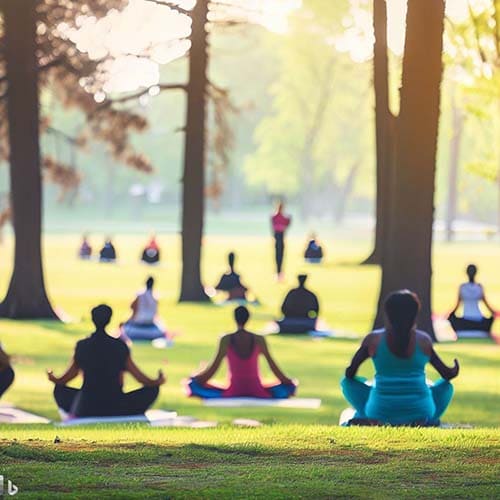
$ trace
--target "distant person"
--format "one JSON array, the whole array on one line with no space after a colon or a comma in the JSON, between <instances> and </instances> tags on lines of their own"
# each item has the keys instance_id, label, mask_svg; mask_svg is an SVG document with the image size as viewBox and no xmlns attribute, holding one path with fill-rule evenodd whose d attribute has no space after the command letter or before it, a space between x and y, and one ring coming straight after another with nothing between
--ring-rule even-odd
<instances>
[{"instance_id":1,"label":"distant person","mask_svg":"<svg viewBox=\"0 0 500 500\"><path fill-rule=\"evenodd\" d=\"M306 262L313 263L321 263L323 256L323 250L321 246L318 242L316 236L312 234L309 241L305 251L304 256Z\"/></svg>"},{"instance_id":2,"label":"distant person","mask_svg":"<svg viewBox=\"0 0 500 500\"><path fill-rule=\"evenodd\" d=\"M424 332L416 329L416 318L421 306L417 295L407 290L402 290L389 294L384 305L386 320L386 328L371 332L363 341L347 369L341 384L344 395L356 411L355 419L351 423L362 423L400 425L438 425L441 417L450 403L453 393L453 387L448 381L459 374L459 365L456 359L452 368L446 366L434 350L431 338ZM371 385L366 384L364 379L356 376L359 367L367 358L372 358L375 369L375 383ZM431 364L443 378L436 383L428 386L426 382L425 367L427 363Z\"/></svg>"},{"instance_id":3,"label":"distant person","mask_svg":"<svg viewBox=\"0 0 500 500\"><path fill-rule=\"evenodd\" d=\"M165 329L160 323L157 317L158 313L158 300L153 292L154 282L154 277L149 277L146 282L145 290L139 292L131 305L132 315L130 319L123 325L123 329L127 337L131 340L153 340L158 338L162 338L167 336Z\"/></svg>"},{"instance_id":4,"label":"distant person","mask_svg":"<svg viewBox=\"0 0 500 500\"><path fill-rule=\"evenodd\" d=\"M481 332L486 333L490 336L493 321L496 314L495 310L491 307L486 298L482 285L476 282L477 267L471 263L466 269L466 273L469 281L460 285L457 303L450 315L449 320L453 328L458 336L475 336L474 331L481 336ZM492 314L489 318L484 317L479 307L481 301ZM462 317L457 317L456 312L462 303L463 305L463 313Z\"/></svg>"},{"instance_id":5,"label":"distant person","mask_svg":"<svg viewBox=\"0 0 500 500\"><path fill-rule=\"evenodd\" d=\"M282 268L284 255L285 246L284 235L291 222L291 217L287 216L283 214L284 206L282 202L280 202L277 207L276 213L272 216L271 220L275 243L275 260L278 280L281 281L283 278Z\"/></svg>"},{"instance_id":6,"label":"distant person","mask_svg":"<svg viewBox=\"0 0 500 500\"><path fill-rule=\"evenodd\" d=\"M247 299L246 293L248 289L241 283L240 275L236 273L234 268L235 262L235 255L233 251L228 254L228 262L229 268L227 273L223 274L215 288L218 291L227 292L227 300L239 300L246 301Z\"/></svg>"},{"instance_id":7,"label":"distant person","mask_svg":"<svg viewBox=\"0 0 500 500\"><path fill-rule=\"evenodd\" d=\"M315 330L319 311L319 303L316 295L304 286L308 276L303 274L298 276L298 287L289 291L285 298L281 308L284 318L277 322L279 326L279 331L283 333L303 333Z\"/></svg>"},{"instance_id":8,"label":"distant person","mask_svg":"<svg viewBox=\"0 0 500 500\"><path fill-rule=\"evenodd\" d=\"M2 346L0 343L0 399L3 395L13 383L15 376L15 374L11 364L10 356L4 351Z\"/></svg>"},{"instance_id":9,"label":"distant person","mask_svg":"<svg viewBox=\"0 0 500 500\"><path fill-rule=\"evenodd\" d=\"M146 247L144 249L142 254L141 261L147 264L151 265L158 264L160 260L160 250L157 242L155 236L152 236Z\"/></svg>"},{"instance_id":10,"label":"distant person","mask_svg":"<svg viewBox=\"0 0 500 500\"><path fill-rule=\"evenodd\" d=\"M157 398L159 393L159 386L165 382L165 377L160 369L157 379L151 379L138 368L132 359L129 349L125 343L108 335L105 329L109 323L113 312L108 305L100 305L92 309L92 320L96 329L91 336L78 342L69 369L60 377L56 377L51 370L47 371L49 380L55 384L54 395L58 407L71 417L118 416L143 414L154 402ZM127 393L123 392L123 372L128 372L144 387ZM83 372L83 385L80 390L65 385L78 376L79 372Z\"/></svg>"},{"instance_id":11,"label":"distant person","mask_svg":"<svg viewBox=\"0 0 500 500\"><path fill-rule=\"evenodd\" d=\"M117 257L115 248L112 242L111 238L108 237L105 241L104 245L100 251L100 261L103 262L115 262Z\"/></svg>"},{"instance_id":12,"label":"distant person","mask_svg":"<svg viewBox=\"0 0 500 500\"><path fill-rule=\"evenodd\" d=\"M89 245L88 237L87 235L83 235L81 244L79 250L78 254L80 259L87 260L91 258L92 254L92 248L90 244Z\"/></svg>"},{"instance_id":13,"label":"distant person","mask_svg":"<svg viewBox=\"0 0 500 500\"><path fill-rule=\"evenodd\" d=\"M223 336L219 342L218 351L214 360L209 367L193 377L188 384L192 395L203 398L239 397L272 398L287 398L295 394L296 388L296 383L287 377L278 367L269 352L265 338L248 331L245 326L249 318L249 311L245 306L240 306L235 309L234 316L237 327L236 332ZM259 375L258 358L262 354L265 358L271 370L281 383L271 386L264 386ZM216 373L225 357L227 360L230 379L229 387L225 388L216 387L208 383Z\"/></svg>"}]
</instances>

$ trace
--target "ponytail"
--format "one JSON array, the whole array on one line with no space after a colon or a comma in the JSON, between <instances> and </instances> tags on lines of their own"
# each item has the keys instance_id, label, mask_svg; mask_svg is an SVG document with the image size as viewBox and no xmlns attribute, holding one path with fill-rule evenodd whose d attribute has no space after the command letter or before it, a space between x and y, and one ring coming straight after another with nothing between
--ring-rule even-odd
<instances>
[{"instance_id":1,"label":"ponytail","mask_svg":"<svg viewBox=\"0 0 500 500\"><path fill-rule=\"evenodd\" d=\"M416 294L408 290L402 290L391 293L387 298L384 305L384 309L393 331L398 356L404 356L408 349L411 337L411 332L416 320L417 315L420 309L420 302Z\"/></svg>"}]
</instances>

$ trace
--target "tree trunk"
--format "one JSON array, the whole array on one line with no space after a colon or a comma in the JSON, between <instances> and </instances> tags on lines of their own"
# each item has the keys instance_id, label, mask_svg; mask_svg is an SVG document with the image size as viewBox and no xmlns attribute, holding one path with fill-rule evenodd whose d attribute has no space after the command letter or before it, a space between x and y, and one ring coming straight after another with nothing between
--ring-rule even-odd
<instances>
[{"instance_id":1,"label":"tree trunk","mask_svg":"<svg viewBox=\"0 0 500 500\"><path fill-rule=\"evenodd\" d=\"M460 150L462 138L464 119L463 114L456 104L455 89L452 89L452 137L450 143L450 152L448 182L448 188L447 207L445 224L446 236L446 241L451 242L454 236L453 224L456 217L457 207L457 188L459 164Z\"/></svg>"},{"instance_id":2,"label":"tree trunk","mask_svg":"<svg viewBox=\"0 0 500 500\"><path fill-rule=\"evenodd\" d=\"M376 145L376 213L375 242L373 252L362 264L381 264L390 221L390 183L391 165L393 161L393 149L391 129L391 123L394 119L389 106L389 76L387 34L387 9L385 0L373 0L373 20L375 39L374 47L373 72L375 99Z\"/></svg>"},{"instance_id":3,"label":"tree trunk","mask_svg":"<svg viewBox=\"0 0 500 500\"><path fill-rule=\"evenodd\" d=\"M41 254L42 208L42 195L39 141L39 113L36 47L36 0L4 0L2 4L5 30L5 52L8 89L8 104L11 198L15 239L14 269L7 294L0 306L0 316L19 319L57 318L50 304L45 290Z\"/></svg>"},{"instance_id":4,"label":"tree trunk","mask_svg":"<svg viewBox=\"0 0 500 500\"><path fill-rule=\"evenodd\" d=\"M435 171L440 103L440 88L442 76L442 46L444 15L444 2L440 0L409 0L402 81L400 114L398 119L394 181L393 205L388 244L384 251L381 287L376 327L382 326L383 303L387 294L395 290L407 288L417 293L422 303L422 310L417 324L434 336L431 314L431 279L432 275L431 258L434 205Z\"/></svg>"},{"instance_id":5,"label":"tree trunk","mask_svg":"<svg viewBox=\"0 0 500 500\"><path fill-rule=\"evenodd\" d=\"M187 114L185 138L182 216L182 272L180 302L189 301L200 302L209 300L201 281L201 257L205 202L205 155L206 137L205 128L207 107L208 67L208 34L206 29L208 21L208 0L198 0L191 14L192 23L191 46L189 58L189 81L187 87Z\"/></svg>"}]
</instances>

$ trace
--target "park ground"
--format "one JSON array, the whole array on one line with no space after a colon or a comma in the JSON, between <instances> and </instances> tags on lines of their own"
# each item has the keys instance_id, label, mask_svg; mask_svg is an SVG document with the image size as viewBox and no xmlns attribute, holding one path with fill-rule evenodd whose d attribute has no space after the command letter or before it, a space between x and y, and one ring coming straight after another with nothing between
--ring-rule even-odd
<instances>
[{"instance_id":1,"label":"park ground","mask_svg":"<svg viewBox=\"0 0 500 500\"><path fill-rule=\"evenodd\" d=\"M161 367L169 376L155 407L220 423L217 429L164 429L133 425L63 429L52 426L0 426L0 473L16 482L23 498L167 498L217 497L226 498L334 497L381 498L499 498L500 492L500 346L483 340L439 344L436 349L449 364L456 356L461 362L461 375L455 382L455 397L443 420L456 429L337 428L339 413L346 407L338 383L359 340L349 338L316 340L306 337L268 337L271 350L286 373L300 380L299 396L322 398L321 410L297 410L272 408L230 409L205 408L199 401L186 398L180 383L213 355L218 335L232 329L230 306L177 304L179 277L179 238L174 235L159 235L165 261L159 267L147 268L137 262L146 235L127 234L116 238L120 263L109 266L75 259L79 238L78 234L48 234L44 241L47 282L53 304L68 317L68 323L1 321L0 339L16 360L17 380L5 399L29 411L57 420L57 413L51 397L51 386L44 374L46 367L61 373L70 358L75 341L90 332L89 308L100 302L108 302L115 310L111 331L127 316L133 295L149 274L157 277L161 316L176 335L174 347L163 350L135 344L132 355L151 376ZM269 238L247 235L238 236L208 235L204 241L204 275L206 283L213 283L225 267L225 256L229 250L237 250L239 272L263 305L252 308L251 328L259 332L277 315L282 298L299 272L309 272L309 286L321 296L322 317L333 330L360 337L370 329L378 292L379 272L377 267L357 265L369 251L368 245L354 238L323 241L327 249L326 263L319 268L302 264L303 238L291 238L287 251L287 282L280 284L272 279L272 244ZM453 305L466 263L476 262L490 302L500 308L499 243L490 242L436 244L434 255L434 302L436 313L444 313ZM264 424L247 430L231 425L235 418L252 418ZM2 262L11 262L11 241L9 237L0 248ZM0 277L2 288L7 286L9 267L1 266ZM360 374L369 376L373 373L368 362ZM131 380L126 379L127 390L135 387ZM429 369L429 377L434 380L438 375ZM96 248L102 241L97 236L93 241Z\"/></svg>"}]
</instances>

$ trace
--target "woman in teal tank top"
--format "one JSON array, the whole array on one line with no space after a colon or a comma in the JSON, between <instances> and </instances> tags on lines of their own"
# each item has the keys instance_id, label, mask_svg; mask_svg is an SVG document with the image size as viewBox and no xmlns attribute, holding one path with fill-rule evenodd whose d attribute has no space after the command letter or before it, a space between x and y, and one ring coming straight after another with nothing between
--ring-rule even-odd
<instances>
[{"instance_id":1,"label":"woman in teal tank top","mask_svg":"<svg viewBox=\"0 0 500 500\"><path fill-rule=\"evenodd\" d=\"M453 367L447 367L435 352L431 339L426 333L416 329L416 320L420 307L417 295L405 289L389 295L384 305L387 328L372 332L363 341L346 372L341 384L344 395L356 411L355 418L373 420L379 423L393 425L407 425L411 424L430 425L438 425L441 416L448 406L453 394L453 388L449 381L458 375L459 367L456 359ZM371 356L376 371L374 383L370 385L363 379L355 375L359 366ZM426 384L425 367L427 363L431 364L443 378L431 386Z\"/></svg>"}]
</instances>

